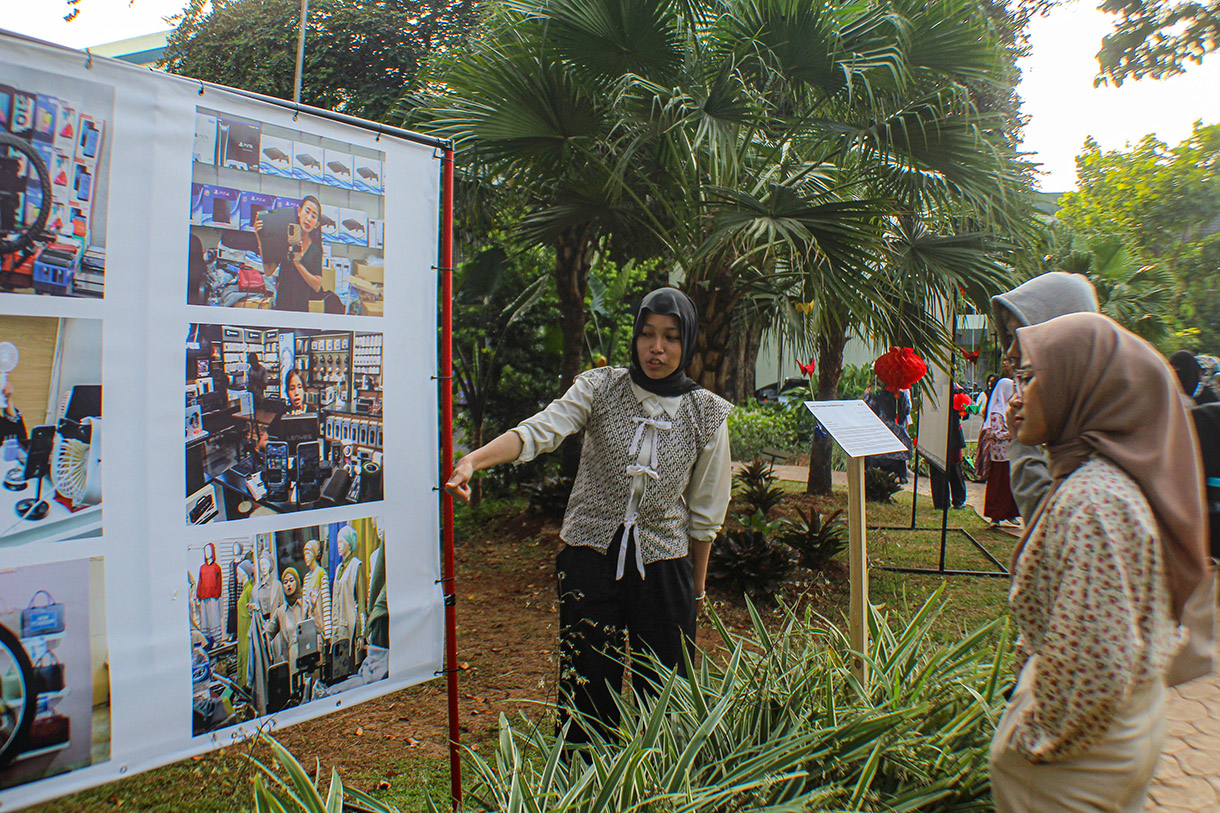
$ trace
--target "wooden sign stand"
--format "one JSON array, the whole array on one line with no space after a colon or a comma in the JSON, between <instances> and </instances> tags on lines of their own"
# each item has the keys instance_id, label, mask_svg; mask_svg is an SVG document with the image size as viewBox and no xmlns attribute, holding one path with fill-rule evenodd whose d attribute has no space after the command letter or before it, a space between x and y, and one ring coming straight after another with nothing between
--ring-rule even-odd
<instances>
[{"instance_id":1,"label":"wooden sign stand","mask_svg":"<svg viewBox=\"0 0 1220 813\"><path fill-rule=\"evenodd\" d=\"M864 457L871 455L905 451L905 447L863 401L840 401L806 402L806 406L847 457L849 558L850 564L849 641L855 654L852 665L853 672L866 690L869 684L867 664L869 607L868 598L867 528L865 502Z\"/></svg>"}]
</instances>

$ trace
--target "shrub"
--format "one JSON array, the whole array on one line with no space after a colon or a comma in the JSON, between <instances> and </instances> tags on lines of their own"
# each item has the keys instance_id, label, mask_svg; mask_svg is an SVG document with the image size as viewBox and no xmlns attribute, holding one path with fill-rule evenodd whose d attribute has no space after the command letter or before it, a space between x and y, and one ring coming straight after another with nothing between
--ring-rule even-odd
<instances>
[{"instance_id":1,"label":"shrub","mask_svg":"<svg viewBox=\"0 0 1220 813\"><path fill-rule=\"evenodd\" d=\"M723 531L711 548L708 577L727 590L769 600L783 587L795 566L792 550L775 539L782 525L782 521L769 521L761 511L739 516L735 520L740 529Z\"/></svg>"},{"instance_id":2,"label":"shrub","mask_svg":"<svg viewBox=\"0 0 1220 813\"><path fill-rule=\"evenodd\" d=\"M780 537L781 541L795 551L802 566L812 570L820 570L834 556L847 546L847 527L842 517L843 511L838 509L827 517L823 517L811 506L807 512L798 508L798 520L788 522L788 528Z\"/></svg>"},{"instance_id":3,"label":"shrub","mask_svg":"<svg viewBox=\"0 0 1220 813\"><path fill-rule=\"evenodd\" d=\"M728 418L730 444L734 458L740 460L758 458L766 448L776 448L791 452L799 451L803 445L797 440L797 420L793 413L778 404L750 404L737 405Z\"/></svg>"},{"instance_id":4,"label":"shrub","mask_svg":"<svg viewBox=\"0 0 1220 813\"><path fill-rule=\"evenodd\" d=\"M765 516L784 499L784 491L775 485L776 479L770 464L758 458L742 467L734 477L739 487L737 496L750 507L749 513L760 512Z\"/></svg>"},{"instance_id":5,"label":"shrub","mask_svg":"<svg viewBox=\"0 0 1220 813\"><path fill-rule=\"evenodd\" d=\"M888 503L892 501L892 495L901 490L902 486L898 476L890 471L877 468L868 468L865 472L864 484L865 488L865 497L868 501Z\"/></svg>"},{"instance_id":6,"label":"shrub","mask_svg":"<svg viewBox=\"0 0 1220 813\"><path fill-rule=\"evenodd\" d=\"M753 632L732 635L713 613L711 618L723 641L724 657L690 657L685 678L659 667L663 682L654 697L617 698L623 716L613 742L597 741L578 759L564 759L564 743L549 724L500 718L500 734L489 757L467 748L465 762L474 779L464 810L631 811L851 810L962 813L991 809L987 750L1008 684L1008 636L1006 624L996 620L950 645L937 645L930 633L932 622L945 606L938 590L907 624L895 623L875 607L870 609L869 687L862 686L851 672L852 650L844 634L824 618L783 608L783 628L770 633L752 606ZM430 801L434 813L448 805Z\"/></svg>"}]
</instances>

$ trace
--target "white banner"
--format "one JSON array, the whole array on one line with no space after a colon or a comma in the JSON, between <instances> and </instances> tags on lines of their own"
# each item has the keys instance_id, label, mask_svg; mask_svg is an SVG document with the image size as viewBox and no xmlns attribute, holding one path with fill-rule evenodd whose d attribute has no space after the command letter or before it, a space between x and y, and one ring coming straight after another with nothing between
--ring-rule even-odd
<instances>
[{"instance_id":1,"label":"white banner","mask_svg":"<svg viewBox=\"0 0 1220 813\"><path fill-rule=\"evenodd\" d=\"M40 195L32 160L0 148L0 220L31 217L45 206L54 239L4 261L0 283L0 640L0 807L13 810L228 744L262 727L294 723L434 677L441 669L444 633L438 538L437 265L439 158L433 146L302 113L210 85L0 34L0 128L34 146L51 176L50 201Z\"/></svg>"}]
</instances>

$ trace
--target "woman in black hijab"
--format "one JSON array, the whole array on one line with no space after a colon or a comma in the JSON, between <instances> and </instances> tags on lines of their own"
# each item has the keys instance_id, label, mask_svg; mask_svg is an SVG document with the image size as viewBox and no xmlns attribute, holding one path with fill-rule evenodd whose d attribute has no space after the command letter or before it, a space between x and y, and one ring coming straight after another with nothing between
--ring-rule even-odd
<instances>
[{"instance_id":1,"label":"woman in black hijab","mask_svg":"<svg viewBox=\"0 0 1220 813\"><path fill-rule=\"evenodd\" d=\"M586 744L593 734L607 737L619 721L615 697L621 692L624 646L631 646L635 690L647 692L661 679L638 655L648 649L664 667L682 670L684 642L694 637L696 606L704 597L708 555L727 511L731 482L727 416L733 406L697 384L686 373L696 344L698 317L691 299L677 289L661 288L646 296L636 311L629 368L601 367L581 373L567 392L541 412L458 461L446 489L466 501L473 472L506 462L525 461L555 449L566 436L584 431L581 460L560 535L566 545L557 560L560 605L561 723L570 719L569 743Z\"/></svg>"}]
</instances>

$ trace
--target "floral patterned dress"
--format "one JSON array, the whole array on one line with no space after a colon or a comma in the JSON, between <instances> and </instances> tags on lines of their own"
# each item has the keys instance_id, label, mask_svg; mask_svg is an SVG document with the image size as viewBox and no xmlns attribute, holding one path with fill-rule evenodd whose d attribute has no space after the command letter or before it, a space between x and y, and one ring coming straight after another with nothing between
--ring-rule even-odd
<instances>
[{"instance_id":1,"label":"floral patterned dress","mask_svg":"<svg viewBox=\"0 0 1220 813\"><path fill-rule=\"evenodd\" d=\"M1057 490L1017 562L1009 595L1010 605L1020 629L1018 670L1032 656L1038 657L1032 684L1033 701L1016 721L1011 743L1030 763L1057 762L1080 755L1102 740L1122 710L1124 702L1142 688L1162 679L1165 667L1181 640L1170 610L1169 592L1155 518L1137 483L1118 466L1104 457L1095 457L1073 472Z\"/></svg>"}]
</instances>

